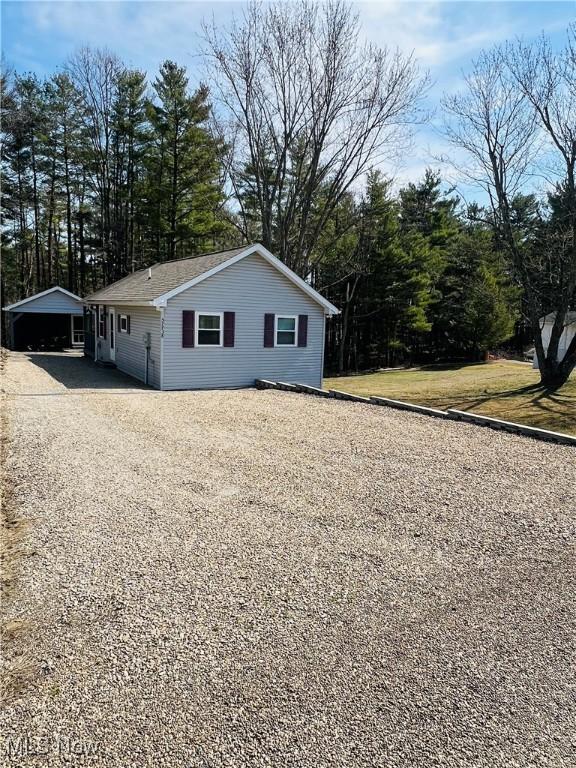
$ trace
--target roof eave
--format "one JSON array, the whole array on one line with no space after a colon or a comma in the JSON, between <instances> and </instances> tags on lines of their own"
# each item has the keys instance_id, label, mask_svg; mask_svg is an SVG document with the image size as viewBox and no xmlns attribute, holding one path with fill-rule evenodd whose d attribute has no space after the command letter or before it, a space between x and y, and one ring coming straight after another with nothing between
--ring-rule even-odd
<instances>
[{"instance_id":1,"label":"roof eave","mask_svg":"<svg viewBox=\"0 0 576 768\"><path fill-rule=\"evenodd\" d=\"M83 304L103 304L110 305L143 306L153 306L153 300L139 300L120 298L105 298L94 296L83 298Z\"/></svg>"}]
</instances>

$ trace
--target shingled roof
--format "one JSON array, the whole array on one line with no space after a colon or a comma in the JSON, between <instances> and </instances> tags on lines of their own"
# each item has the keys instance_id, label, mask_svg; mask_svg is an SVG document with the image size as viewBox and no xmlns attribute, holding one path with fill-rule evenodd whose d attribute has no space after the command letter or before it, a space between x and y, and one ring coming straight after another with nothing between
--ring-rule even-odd
<instances>
[{"instance_id":1,"label":"shingled roof","mask_svg":"<svg viewBox=\"0 0 576 768\"><path fill-rule=\"evenodd\" d=\"M231 249L160 263L134 273L86 297L84 301L90 304L117 304L166 306L166 301L172 297L250 255L256 253L284 275L314 300L323 306L327 315L338 314L338 309L260 244L256 243Z\"/></svg>"},{"instance_id":2,"label":"shingled roof","mask_svg":"<svg viewBox=\"0 0 576 768\"><path fill-rule=\"evenodd\" d=\"M198 255L192 257L157 263L148 268L133 273L122 279L87 296L85 301L89 303L106 303L111 302L136 304L147 303L153 301L166 293L222 264L241 252L246 251L249 246L245 245L238 248Z\"/></svg>"}]
</instances>

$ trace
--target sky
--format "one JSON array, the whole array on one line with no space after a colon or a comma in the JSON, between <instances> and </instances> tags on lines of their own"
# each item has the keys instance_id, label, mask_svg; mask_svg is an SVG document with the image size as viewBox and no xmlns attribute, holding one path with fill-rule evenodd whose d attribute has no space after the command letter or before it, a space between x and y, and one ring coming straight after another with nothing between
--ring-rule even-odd
<instances>
[{"instance_id":1,"label":"sky","mask_svg":"<svg viewBox=\"0 0 576 768\"><path fill-rule=\"evenodd\" d=\"M2 0L0 8L2 52L4 63L18 72L34 71L40 77L56 73L74 50L83 45L108 48L120 56L128 65L147 71L152 80L161 62L169 58L187 67L192 85L201 81L203 73L203 63L199 51L202 46L202 22L205 18L223 26L242 13L243 2L223 0L208 2L161 0L42 0ZM414 52L422 68L430 71L433 83L428 99L433 115L429 123L418 129L412 150L396 168L384 170L394 174L399 183L418 180L427 166L440 167L436 158L448 150L437 128L440 120L439 101L442 93L458 89L472 60L482 49L514 37L535 38L544 31L556 46L562 45L568 24L576 19L576 0L513 0L506 2L459 1L376 0L372 2L356 2L364 36L375 44L401 47L404 52Z\"/></svg>"}]
</instances>

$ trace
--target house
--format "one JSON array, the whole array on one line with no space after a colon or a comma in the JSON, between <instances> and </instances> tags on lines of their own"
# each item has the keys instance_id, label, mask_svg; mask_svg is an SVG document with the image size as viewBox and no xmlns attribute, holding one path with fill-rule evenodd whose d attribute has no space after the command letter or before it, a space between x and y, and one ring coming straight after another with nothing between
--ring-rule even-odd
<instances>
[{"instance_id":1,"label":"house","mask_svg":"<svg viewBox=\"0 0 576 768\"><path fill-rule=\"evenodd\" d=\"M115 364L118 369L156 388L164 390L250 387L258 377L320 386L322 381L325 331L325 318L338 312L334 306L260 244L253 245L160 263L134 273L84 299L91 309L91 321L86 338L86 353L98 361Z\"/></svg>"},{"instance_id":2,"label":"house","mask_svg":"<svg viewBox=\"0 0 576 768\"><path fill-rule=\"evenodd\" d=\"M576 333L576 311L569 311L566 315L564 329L558 347L558 361L562 361ZM547 351L555 318L555 313L551 313L540 319L542 331L542 339L545 351ZM539 368L538 363L537 356L534 354L533 363L533 368Z\"/></svg>"},{"instance_id":3,"label":"house","mask_svg":"<svg viewBox=\"0 0 576 768\"><path fill-rule=\"evenodd\" d=\"M2 308L6 315L6 347L15 350L24 350L61 349L71 347L84 347L84 304L81 298L59 286L56 286Z\"/></svg>"}]
</instances>

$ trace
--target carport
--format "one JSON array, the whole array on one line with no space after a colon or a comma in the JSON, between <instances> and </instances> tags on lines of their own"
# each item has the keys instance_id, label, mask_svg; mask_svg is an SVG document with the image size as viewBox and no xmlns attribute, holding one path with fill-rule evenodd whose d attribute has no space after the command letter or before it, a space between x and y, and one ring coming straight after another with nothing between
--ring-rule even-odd
<instances>
[{"instance_id":1,"label":"carport","mask_svg":"<svg viewBox=\"0 0 576 768\"><path fill-rule=\"evenodd\" d=\"M14 350L51 350L69 348L82 348L84 341L84 306L80 297L59 286L51 288L3 308L6 313L6 346Z\"/></svg>"}]
</instances>

